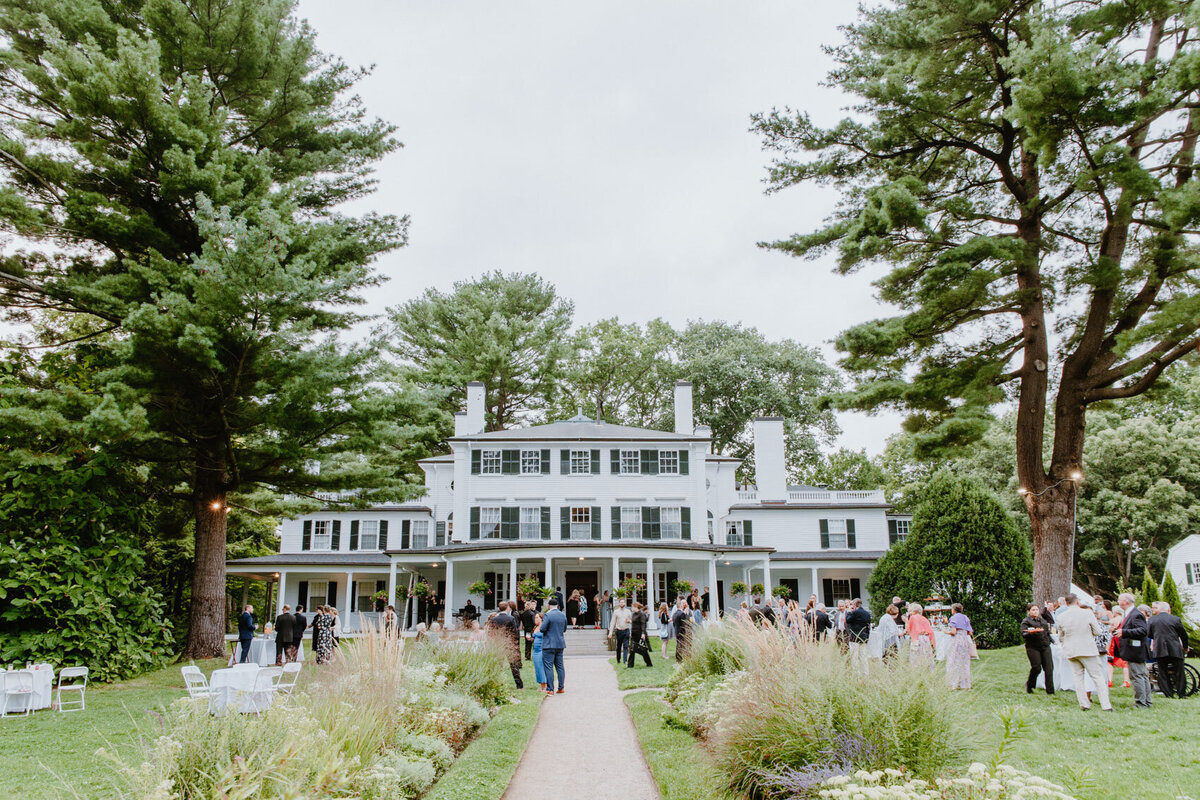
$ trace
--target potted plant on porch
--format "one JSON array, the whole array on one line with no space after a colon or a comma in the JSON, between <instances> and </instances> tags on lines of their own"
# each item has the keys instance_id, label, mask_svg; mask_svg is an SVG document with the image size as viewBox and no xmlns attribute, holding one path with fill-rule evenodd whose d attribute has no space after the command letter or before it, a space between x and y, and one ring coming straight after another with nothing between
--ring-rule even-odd
<instances>
[{"instance_id":1,"label":"potted plant on porch","mask_svg":"<svg viewBox=\"0 0 1200 800\"><path fill-rule=\"evenodd\" d=\"M526 600L544 600L553 595L553 588L548 586L541 585L536 574L530 574L518 583L517 590L520 597Z\"/></svg>"}]
</instances>

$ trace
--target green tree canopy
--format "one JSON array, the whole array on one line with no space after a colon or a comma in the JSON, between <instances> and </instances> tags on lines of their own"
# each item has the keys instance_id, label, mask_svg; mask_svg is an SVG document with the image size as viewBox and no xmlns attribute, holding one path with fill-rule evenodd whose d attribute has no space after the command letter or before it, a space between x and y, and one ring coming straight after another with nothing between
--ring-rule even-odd
<instances>
[{"instance_id":1,"label":"green tree canopy","mask_svg":"<svg viewBox=\"0 0 1200 800\"><path fill-rule=\"evenodd\" d=\"M890 269L876 283L880 297L900 313L855 326L837 337L843 366L859 379L853 390L837 399L842 408L905 408L921 449L964 448L985 432L993 404L1016 400L1016 468L1033 531L1038 597L1065 592L1071 569L1073 475L1082 466L1086 412L1093 404L1135 396L1149 388L1172 363L1197 349L1200 314L1195 236L1200 224L1200 186L1194 171L1200 77L1192 67L1198 51L1193 2L1064 3L895 0L866 6L832 53L837 62L829 83L855 97L853 116L823 128L802 112L776 111L755 118L767 148L779 154L768 176L773 191L815 182L839 189L842 204L825 227L767 245L798 257L834 253L843 274L883 261ZM1055 421L1049 459L1042 450L1050 416Z\"/></svg>"},{"instance_id":2,"label":"green tree canopy","mask_svg":"<svg viewBox=\"0 0 1200 800\"><path fill-rule=\"evenodd\" d=\"M404 221L377 215L345 216L336 207L372 190L371 164L398 147L389 125L370 119L350 90L361 74L317 50L312 30L293 17L291 0L235 0L218 4L182 0L25 0L0 6L0 225L30 244L0 261L4 305L18 312L58 309L89 315L115 331L112 365L97 378L102 412L123 428L120 443L149 464L193 509L196 547L187 655L223 655L226 522L230 493L259 486L278 492L378 487L385 496L398 496L407 476L383 463L365 480L370 462L335 459L338 452L368 453L385 447L403 434L405 395L383 389L372 369L377 357L372 346L341 347L336 337L361 319L348 309L382 279L369 266L375 255L403 244ZM304 470L311 459L359 465L353 470Z\"/></svg>"},{"instance_id":3,"label":"green tree canopy","mask_svg":"<svg viewBox=\"0 0 1200 800\"><path fill-rule=\"evenodd\" d=\"M909 601L938 595L963 604L980 644L989 647L1008 646L1020 642L1019 625L1031 596L1032 563L1028 544L999 499L978 480L940 471L923 487L914 511L910 534L882 557L867 582L869 597L884 601L872 603L877 612L881 612L890 598L897 595Z\"/></svg>"},{"instance_id":4,"label":"green tree canopy","mask_svg":"<svg viewBox=\"0 0 1200 800\"><path fill-rule=\"evenodd\" d=\"M405 373L418 385L439 396L444 413L444 430L449 436L451 415L464 404L466 383L477 380L485 385L486 430L502 430L522 422L552 402L569 348L568 334L573 312L572 302L559 297L554 286L535 275L506 274L496 271L472 280L457 282L449 293L430 288L419 297L391 310L392 350L401 358Z\"/></svg>"}]
</instances>

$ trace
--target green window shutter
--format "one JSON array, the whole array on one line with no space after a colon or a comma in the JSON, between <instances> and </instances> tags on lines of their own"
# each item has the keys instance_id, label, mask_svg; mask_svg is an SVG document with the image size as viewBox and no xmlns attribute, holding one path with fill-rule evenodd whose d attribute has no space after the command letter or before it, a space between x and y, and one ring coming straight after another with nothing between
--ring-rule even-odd
<instances>
[{"instance_id":1,"label":"green window shutter","mask_svg":"<svg viewBox=\"0 0 1200 800\"><path fill-rule=\"evenodd\" d=\"M661 529L659 507L646 506L642 508L642 516L643 538L649 540L657 540L661 539Z\"/></svg>"},{"instance_id":2,"label":"green window shutter","mask_svg":"<svg viewBox=\"0 0 1200 800\"><path fill-rule=\"evenodd\" d=\"M401 523L401 549L407 550L411 548L411 520L403 520Z\"/></svg>"},{"instance_id":3,"label":"green window shutter","mask_svg":"<svg viewBox=\"0 0 1200 800\"><path fill-rule=\"evenodd\" d=\"M359 548L359 529L360 525L358 520L353 520L350 524L350 536L349 549L356 552Z\"/></svg>"},{"instance_id":4,"label":"green window shutter","mask_svg":"<svg viewBox=\"0 0 1200 800\"><path fill-rule=\"evenodd\" d=\"M551 470L550 459L551 461L551 449L542 449L540 452L540 472L543 474L549 474Z\"/></svg>"},{"instance_id":5,"label":"green window shutter","mask_svg":"<svg viewBox=\"0 0 1200 800\"><path fill-rule=\"evenodd\" d=\"M590 468L591 474L600 474L600 449L592 449L590 452Z\"/></svg>"},{"instance_id":6,"label":"green window shutter","mask_svg":"<svg viewBox=\"0 0 1200 800\"><path fill-rule=\"evenodd\" d=\"M640 450L641 472L643 474L654 475L658 474L658 450Z\"/></svg>"},{"instance_id":7,"label":"green window shutter","mask_svg":"<svg viewBox=\"0 0 1200 800\"><path fill-rule=\"evenodd\" d=\"M470 512L470 527L469 538L472 540L476 540L480 539L480 511L479 507L471 507Z\"/></svg>"},{"instance_id":8,"label":"green window shutter","mask_svg":"<svg viewBox=\"0 0 1200 800\"><path fill-rule=\"evenodd\" d=\"M614 449L610 451L610 474L620 474L620 449Z\"/></svg>"},{"instance_id":9,"label":"green window shutter","mask_svg":"<svg viewBox=\"0 0 1200 800\"><path fill-rule=\"evenodd\" d=\"M679 470L679 475L689 475L689 451L685 449L681 449L678 456Z\"/></svg>"},{"instance_id":10,"label":"green window shutter","mask_svg":"<svg viewBox=\"0 0 1200 800\"><path fill-rule=\"evenodd\" d=\"M560 507L560 538L563 540L570 540L570 507Z\"/></svg>"},{"instance_id":11,"label":"green window shutter","mask_svg":"<svg viewBox=\"0 0 1200 800\"><path fill-rule=\"evenodd\" d=\"M472 450L471 455L471 474L476 475L481 474L481 450Z\"/></svg>"},{"instance_id":12,"label":"green window shutter","mask_svg":"<svg viewBox=\"0 0 1200 800\"><path fill-rule=\"evenodd\" d=\"M336 607L337 601L337 582L333 581L329 581L327 584L327 593L326 604L332 606Z\"/></svg>"},{"instance_id":13,"label":"green window shutter","mask_svg":"<svg viewBox=\"0 0 1200 800\"><path fill-rule=\"evenodd\" d=\"M691 508L685 506L680 508L681 516L681 538L684 540L691 540L691 521L690 516Z\"/></svg>"},{"instance_id":14,"label":"green window shutter","mask_svg":"<svg viewBox=\"0 0 1200 800\"><path fill-rule=\"evenodd\" d=\"M621 506L613 506L611 509L611 540L620 540L621 536Z\"/></svg>"},{"instance_id":15,"label":"green window shutter","mask_svg":"<svg viewBox=\"0 0 1200 800\"><path fill-rule=\"evenodd\" d=\"M435 546L444 546L446 538L446 523L443 521L437 521L435 524Z\"/></svg>"},{"instance_id":16,"label":"green window shutter","mask_svg":"<svg viewBox=\"0 0 1200 800\"><path fill-rule=\"evenodd\" d=\"M298 581L298 597L297 601L298 605L307 605L308 595L308 581Z\"/></svg>"},{"instance_id":17,"label":"green window shutter","mask_svg":"<svg viewBox=\"0 0 1200 800\"><path fill-rule=\"evenodd\" d=\"M335 520L332 522L331 545L331 551L340 551L341 520Z\"/></svg>"},{"instance_id":18,"label":"green window shutter","mask_svg":"<svg viewBox=\"0 0 1200 800\"><path fill-rule=\"evenodd\" d=\"M515 540L519 538L519 526L520 512L519 507L503 507L501 521L501 539Z\"/></svg>"},{"instance_id":19,"label":"green window shutter","mask_svg":"<svg viewBox=\"0 0 1200 800\"><path fill-rule=\"evenodd\" d=\"M746 546L753 546L752 522L751 520L743 520L743 544Z\"/></svg>"},{"instance_id":20,"label":"green window shutter","mask_svg":"<svg viewBox=\"0 0 1200 800\"><path fill-rule=\"evenodd\" d=\"M302 551L307 551L311 549L311 536L313 524L311 520L307 520L303 522L302 531Z\"/></svg>"},{"instance_id":21,"label":"green window shutter","mask_svg":"<svg viewBox=\"0 0 1200 800\"><path fill-rule=\"evenodd\" d=\"M833 599L833 580L828 578L822 580L823 601L827 608L834 608L836 605Z\"/></svg>"},{"instance_id":22,"label":"green window shutter","mask_svg":"<svg viewBox=\"0 0 1200 800\"><path fill-rule=\"evenodd\" d=\"M550 540L551 536L551 511L550 507L541 507L541 538L544 540Z\"/></svg>"},{"instance_id":23,"label":"green window shutter","mask_svg":"<svg viewBox=\"0 0 1200 800\"><path fill-rule=\"evenodd\" d=\"M591 508L591 538L594 540L601 540L601 507L595 506ZM598 454L598 450L592 453ZM598 461L598 455L595 457Z\"/></svg>"},{"instance_id":24,"label":"green window shutter","mask_svg":"<svg viewBox=\"0 0 1200 800\"><path fill-rule=\"evenodd\" d=\"M564 449L560 451L560 474L565 475L570 474L570 453L569 449Z\"/></svg>"},{"instance_id":25,"label":"green window shutter","mask_svg":"<svg viewBox=\"0 0 1200 800\"><path fill-rule=\"evenodd\" d=\"M820 545L822 549L829 549L830 544L829 539L828 519L819 519L820 539Z\"/></svg>"},{"instance_id":26,"label":"green window shutter","mask_svg":"<svg viewBox=\"0 0 1200 800\"><path fill-rule=\"evenodd\" d=\"M379 548L380 551L386 551L388 546L387 538L388 538L388 520L381 520L379 523L379 534L378 532Z\"/></svg>"},{"instance_id":27,"label":"green window shutter","mask_svg":"<svg viewBox=\"0 0 1200 800\"><path fill-rule=\"evenodd\" d=\"M501 451L501 474L520 474L520 450L506 449Z\"/></svg>"},{"instance_id":28,"label":"green window shutter","mask_svg":"<svg viewBox=\"0 0 1200 800\"><path fill-rule=\"evenodd\" d=\"M852 519L846 519L847 543L847 547L850 549L856 549L856 540L855 521Z\"/></svg>"},{"instance_id":29,"label":"green window shutter","mask_svg":"<svg viewBox=\"0 0 1200 800\"><path fill-rule=\"evenodd\" d=\"M889 544L893 546L897 543L898 539L897 522L896 520L888 520Z\"/></svg>"},{"instance_id":30,"label":"green window shutter","mask_svg":"<svg viewBox=\"0 0 1200 800\"><path fill-rule=\"evenodd\" d=\"M1194 579L1193 564L1189 561L1186 565L1186 575L1187 583L1190 585L1194 583Z\"/></svg>"},{"instance_id":31,"label":"green window shutter","mask_svg":"<svg viewBox=\"0 0 1200 800\"><path fill-rule=\"evenodd\" d=\"M853 600L861 597L861 586L860 579L856 578L850 578L850 593Z\"/></svg>"}]
</instances>

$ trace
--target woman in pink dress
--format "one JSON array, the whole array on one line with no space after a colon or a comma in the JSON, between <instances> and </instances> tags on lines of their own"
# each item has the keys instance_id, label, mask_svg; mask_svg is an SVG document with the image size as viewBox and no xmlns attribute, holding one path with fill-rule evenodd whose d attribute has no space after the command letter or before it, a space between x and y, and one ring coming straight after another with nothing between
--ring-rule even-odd
<instances>
[{"instance_id":1,"label":"woman in pink dress","mask_svg":"<svg viewBox=\"0 0 1200 800\"><path fill-rule=\"evenodd\" d=\"M910 639L910 663L932 669L934 665L935 639L933 628L929 621L924 615L922 606L916 603L912 603L907 606L908 616L905 626L905 633Z\"/></svg>"}]
</instances>

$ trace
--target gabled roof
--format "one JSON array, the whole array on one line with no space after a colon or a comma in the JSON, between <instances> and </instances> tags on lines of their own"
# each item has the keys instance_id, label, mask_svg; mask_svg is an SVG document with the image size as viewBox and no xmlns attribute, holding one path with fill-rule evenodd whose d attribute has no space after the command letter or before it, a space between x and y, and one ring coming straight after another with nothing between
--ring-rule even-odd
<instances>
[{"instance_id":1,"label":"gabled roof","mask_svg":"<svg viewBox=\"0 0 1200 800\"><path fill-rule=\"evenodd\" d=\"M569 420L522 428L452 437L450 441L609 441L708 441L708 437L630 427L577 417Z\"/></svg>"}]
</instances>

